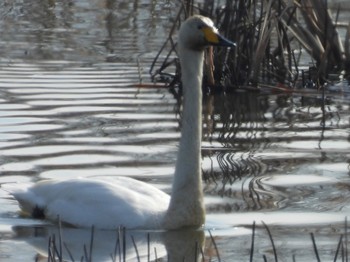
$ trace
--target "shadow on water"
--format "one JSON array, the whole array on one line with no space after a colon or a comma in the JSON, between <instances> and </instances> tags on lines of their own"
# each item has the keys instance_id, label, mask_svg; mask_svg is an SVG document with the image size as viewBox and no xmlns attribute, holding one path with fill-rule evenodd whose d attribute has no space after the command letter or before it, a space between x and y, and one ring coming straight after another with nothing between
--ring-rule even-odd
<instances>
[{"instance_id":1,"label":"shadow on water","mask_svg":"<svg viewBox=\"0 0 350 262\"><path fill-rule=\"evenodd\" d=\"M46 226L44 227L15 227L14 231L16 235L15 239L19 240L23 239L35 248L38 253L38 258L47 256L49 248L50 259L59 258L64 260L87 261L157 261L164 258L168 261L197 261L204 246L204 232L200 230L187 229L167 232L161 231L157 232L153 231L127 231L122 229L115 231L108 231L81 229L52 226Z\"/></svg>"}]
</instances>

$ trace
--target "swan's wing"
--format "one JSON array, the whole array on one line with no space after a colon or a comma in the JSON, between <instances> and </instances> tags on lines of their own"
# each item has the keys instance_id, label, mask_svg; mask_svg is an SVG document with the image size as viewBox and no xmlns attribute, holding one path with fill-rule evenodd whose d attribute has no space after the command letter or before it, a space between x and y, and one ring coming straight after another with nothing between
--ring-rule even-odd
<instances>
[{"instance_id":1,"label":"swan's wing","mask_svg":"<svg viewBox=\"0 0 350 262\"><path fill-rule=\"evenodd\" d=\"M157 227L160 218L167 208L169 201L169 196L156 188L142 182L128 178L118 178L112 182L95 179L87 179L83 178L63 181L42 181L27 189L12 193L25 211L29 213L40 209L47 219L55 220L59 217L61 221L79 227L89 227L93 225L99 228L111 229L120 226L124 226L128 228L137 228L146 226L151 227Z\"/></svg>"}]
</instances>

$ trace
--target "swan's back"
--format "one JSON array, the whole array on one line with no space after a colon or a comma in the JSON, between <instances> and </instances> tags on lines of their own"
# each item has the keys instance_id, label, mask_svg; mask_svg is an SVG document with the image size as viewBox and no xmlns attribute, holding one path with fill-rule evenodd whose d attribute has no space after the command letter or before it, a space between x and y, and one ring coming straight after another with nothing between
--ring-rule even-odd
<instances>
[{"instance_id":1,"label":"swan's back","mask_svg":"<svg viewBox=\"0 0 350 262\"><path fill-rule=\"evenodd\" d=\"M11 192L19 202L23 211L31 215L40 217L42 215L47 219L55 221L58 217L65 223L78 227L89 227L93 226L105 229L114 229L123 226L130 228L159 228L164 214L167 209L169 201L169 196L156 188L145 183L130 178L122 177L110 179L91 179L84 178L72 179L64 181L42 181L27 189Z\"/></svg>"}]
</instances>

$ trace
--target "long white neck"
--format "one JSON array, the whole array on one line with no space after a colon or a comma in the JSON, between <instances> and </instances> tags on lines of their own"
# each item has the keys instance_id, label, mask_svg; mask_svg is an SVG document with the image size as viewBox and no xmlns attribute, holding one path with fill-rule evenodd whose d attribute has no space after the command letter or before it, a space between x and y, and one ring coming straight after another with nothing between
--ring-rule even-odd
<instances>
[{"instance_id":1,"label":"long white neck","mask_svg":"<svg viewBox=\"0 0 350 262\"><path fill-rule=\"evenodd\" d=\"M174 177L170 204L165 219L165 223L168 228L183 226L201 226L204 222L205 213L203 202L203 196L201 180L201 152L202 120L202 93L201 88L203 69L204 51L195 51L184 48L179 45L179 51L180 57L183 88L183 111L181 136Z\"/></svg>"}]
</instances>

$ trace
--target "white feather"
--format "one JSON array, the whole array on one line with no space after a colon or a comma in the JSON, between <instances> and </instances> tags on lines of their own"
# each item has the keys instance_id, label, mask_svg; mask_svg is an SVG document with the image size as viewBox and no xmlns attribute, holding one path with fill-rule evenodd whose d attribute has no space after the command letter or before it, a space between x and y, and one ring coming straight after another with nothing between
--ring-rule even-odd
<instances>
[{"instance_id":1,"label":"white feather","mask_svg":"<svg viewBox=\"0 0 350 262\"><path fill-rule=\"evenodd\" d=\"M154 187L131 178L121 177L111 180L92 178L82 178L59 181L52 180L39 182L28 188L13 191L12 193L19 202L23 211L30 214L39 210L47 219L56 221L59 216L61 221L78 227L89 227L93 225L98 228L105 229L114 229L120 226L128 228L158 228L169 229L187 226L202 226L205 218L201 180L201 161L202 95L201 88L204 48L209 42L205 40L205 34L202 27L212 30L211 36L218 33L210 19L200 16L194 16L182 24L179 35L179 52L182 71L182 78L184 93L182 130L172 190L171 198L165 193Z\"/></svg>"}]
</instances>

